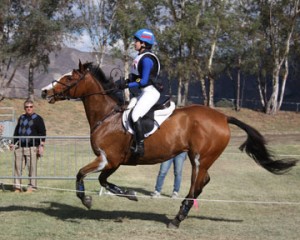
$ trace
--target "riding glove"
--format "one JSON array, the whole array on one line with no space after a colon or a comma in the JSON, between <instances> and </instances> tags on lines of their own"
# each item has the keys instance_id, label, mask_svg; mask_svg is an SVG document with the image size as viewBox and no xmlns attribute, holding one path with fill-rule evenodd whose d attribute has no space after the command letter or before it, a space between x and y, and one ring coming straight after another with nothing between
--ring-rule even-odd
<instances>
[{"instance_id":1,"label":"riding glove","mask_svg":"<svg viewBox=\"0 0 300 240\"><path fill-rule=\"evenodd\" d=\"M118 84L117 87L118 89L123 90L123 89L128 88L128 83L124 82L122 82Z\"/></svg>"}]
</instances>

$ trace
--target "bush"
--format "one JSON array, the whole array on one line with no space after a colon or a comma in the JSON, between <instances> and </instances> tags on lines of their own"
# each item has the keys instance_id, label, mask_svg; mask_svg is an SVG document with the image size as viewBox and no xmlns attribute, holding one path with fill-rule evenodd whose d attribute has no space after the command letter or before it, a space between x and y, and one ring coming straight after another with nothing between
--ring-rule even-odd
<instances>
[{"instance_id":1,"label":"bush","mask_svg":"<svg viewBox=\"0 0 300 240\"><path fill-rule=\"evenodd\" d=\"M234 107L234 105L233 101L226 99L221 99L220 101L216 102L215 106L217 107L232 108Z\"/></svg>"}]
</instances>

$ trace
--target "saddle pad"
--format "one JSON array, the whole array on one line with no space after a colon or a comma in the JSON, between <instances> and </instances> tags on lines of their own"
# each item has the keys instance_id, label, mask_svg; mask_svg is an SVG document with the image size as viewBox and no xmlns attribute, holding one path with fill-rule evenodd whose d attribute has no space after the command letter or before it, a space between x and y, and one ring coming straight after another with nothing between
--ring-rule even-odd
<instances>
[{"instance_id":1,"label":"saddle pad","mask_svg":"<svg viewBox=\"0 0 300 240\"><path fill-rule=\"evenodd\" d=\"M175 104L172 100L169 107L164 109L156 110L154 112L154 118L157 124L154 124L154 125L153 129L148 132L144 134L145 138L149 136L154 133L163 122L172 114L175 109ZM134 134L134 130L132 128L130 124L130 120L128 119L130 112L135 105L137 101L137 99L136 98L132 98L127 108L127 110L125 110L122 116L122 122L124 127L129 133Z\"/></svg>"}]
</instances>

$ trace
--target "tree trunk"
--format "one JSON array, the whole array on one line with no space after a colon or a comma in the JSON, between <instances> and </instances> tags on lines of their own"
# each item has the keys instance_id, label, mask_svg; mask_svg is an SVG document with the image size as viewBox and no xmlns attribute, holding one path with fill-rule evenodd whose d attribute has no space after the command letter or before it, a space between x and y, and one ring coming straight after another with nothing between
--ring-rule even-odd
<instances>
[{"instance_id":1,"label":"tree trunk","mask_svg":"<svg viewBox=\"0 0 300 240\"><path fill-rule=\"evenodd\" d=\"M278 98L279 88L279 77L280 67L278 64L274 67L272 75L272 81L273 87L272 85L273 91L272 89L272 94L267 104L266 113L272 115L277 113Z\"/></svg>"},{"instance_id":2,"label":"tree trunk","mask_svg":"<svg viewBox=\"0 0 300 240\"><path fill-rule=\"evenodd\" d=\"M128 80L130 71L129 67L130 69L129 60L129 44L126 44L124 48L125 53L124 54L124 74L126 80L127 78ZM129 102L130 100L130 92L128 88L124 90L124 98L126 102Z\"/></svg>"},{"instance_id":3,"label":"tree trunk","mask_svg":"<svg viewBox=\"0 0 300 240\"><path fill-rule=\"evenodd\" d=\"M212 70L212 66L213 58L215 53L217 42L217 37L220 27L218 22L216 28L214 35L211 46L211 50L210 55L208 61L207 67L208 71L209 87L208 105L210 107L214 107L214 79L212 75L213 71Z\"/></svg>"},{"instance_id":4,"label":"tree trunk","mask_svg":"<svg viewBox=\"0 0 300 240\"><path fill-rule=\"evenodd\" d=\"M214 108L214 78L212 76L208 76L209 80L209 91L208 102L208 106L212 108Z\"/></svg>"},{"instance_id":5,"label":"tree trunk","mask_svg":"<svg viewBox=\"0 0 300 240\"><path fill-rule=\"evenodd\" d=\"M30 62L29 67L28 83L28 99L32 100L33 102L34 98L34 67L32 63L33 62Z\"/></svg>"},{"instance_id":6,"label":"tree trunk","mask_svg":"<svg viewBox=\"0 0 300 240\"><path fill-rule=\"evenodd\" d=\"M6 90L9 86L12 81L19 66L20 65L18 61L15 62L13 68L11 75L9 70L12 62L10 57L10 59L6 62L4 61L0 68L0 99L3 100L6 96ZM10 75L8 80L6 83L5 81L8 75Z\"/></svg>"},{"instance_id":7,"label":"tree trunk","mask_svg":"<svg viewBox=\"0 0 300 240\"><path fill-rule=\"evenodd\" d=\"M240 111L240 87L241 71L241 67L240 69L241 63L241 58L239 55L238 62L237 77L237 87L236 92L237 90L236 95L236 100L235 109L236 111Z\"/></svg>"},{"instance_id":8,"label":"tree trunk","mask_svg":"<svg viewBox=\"0 0 300 240\"><path fill-rule=\"evenodd\" d=\"M203 96L203 105L208 106L208 100L206 87L205 83L205 79L206 78L202 77L200 79L201 88Z\"/></svg>"},{"instance_id":9,"label":"tree trunk","mask_svg":"<svg viewBox=\"0 0 300 240\"><path fill-rule=\"evenodd\" d=\"M189 86L189 82L190 81L186 80L183 85L184 85L184 91L182 103L182 106L186 106L188 102Z\"/></svg>"},{"instance_id":10,"label":"tree trunk","mask_svg":"<svg viewBox=\"0 0 300 240\"><path fill-rule=\"evenodd\" d=\"M266 97L266 81L263 81L260 74L259 74L257 78L258 88L260 99L263 109L264 112L266 112L266 102L267 104Z\"/></svg>"},{"instance_id":11,"label":"tree trunk","mask_svg":"<svg viewBox=\"0 0 300 240\"><path fill-rule=\"evenodd\" d=\"M182 82L182 78L183 77L179 76L178 81L177 97L177 106L182 106L182 97L181 92L183 84Z\"/></svg>"},{"instance_id":12,"label":"tree trunk","mask_svg":"<svg viewBox=\"0 0 300 240\"><path fill-rule=\"evenodd\" d=\"M281 88L280 93L280 99L277 107L277 111L279 111L281 107L283 101L285 89L287 78L289 73L289 69L288 60L287 57L284 62L284 70L283 70L284 72L282 80Z\"/></svg>"}]
</instances>

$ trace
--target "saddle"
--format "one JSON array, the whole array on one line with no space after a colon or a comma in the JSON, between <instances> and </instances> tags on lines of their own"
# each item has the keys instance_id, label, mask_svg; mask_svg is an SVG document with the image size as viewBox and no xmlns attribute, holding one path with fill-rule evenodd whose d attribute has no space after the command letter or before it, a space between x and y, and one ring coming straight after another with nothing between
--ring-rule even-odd
<instances>
[{"instance_id":1,"label":"saddle","mask_svg":"<svg viewBox=\"0 0 300 240\"><path fill-rule=\"evenodd\" d=\"M175 103L168 98L163 103L159 104L155 104L149 111L146 115L142 117L141 121L142 121L143 130L145 138L149 136L155 132L168 117L172 114L175 109ZM137 102L137 98L135 97L130 100L130 102L127 107L122 116L122 120L123 126L129 133L134 134L134 131L132 125L132 119L131 117L132 111Z\"/></svg>"}]
</instances>

